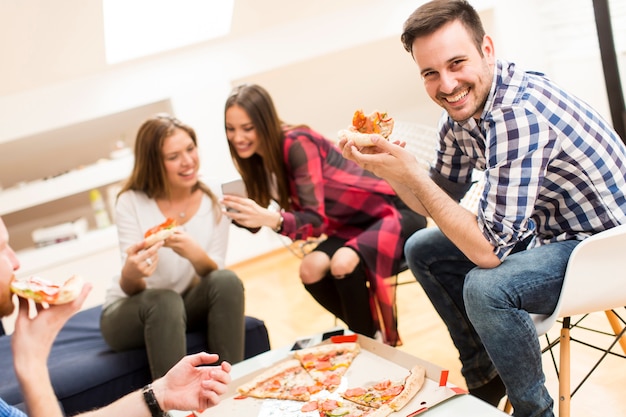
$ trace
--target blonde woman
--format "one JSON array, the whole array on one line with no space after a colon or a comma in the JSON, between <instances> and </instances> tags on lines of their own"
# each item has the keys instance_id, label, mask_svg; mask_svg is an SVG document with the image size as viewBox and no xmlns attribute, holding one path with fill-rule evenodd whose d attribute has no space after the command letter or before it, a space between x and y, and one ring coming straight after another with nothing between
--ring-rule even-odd
<instances>
[{"instance_id":1,"label":"blonde woman","mask_svg":"<svg viewBox=\"0 0 626 417\"><path fill-rule=\"evenodd\" d=\"M198 178L199 163L196 135L193 129L168 115L158 115L145 121L138 131L135 146L135 164L131 175L118 196L115 215L123 264L120 276L115 277L105 299L101 321L102 336L114 350L121 351L145 346L153 379L162 376L186 354L186 330L201 329L206 331L209 351L217 353L222 360L232 363L242 361L244 354L244 290L241 280L231 271L223 269L227 246L229 221L221 212L216 194ZM171 237L145 248L144 233L168 218L174 219L179 226Z\"/></svg>"}]
</instances>

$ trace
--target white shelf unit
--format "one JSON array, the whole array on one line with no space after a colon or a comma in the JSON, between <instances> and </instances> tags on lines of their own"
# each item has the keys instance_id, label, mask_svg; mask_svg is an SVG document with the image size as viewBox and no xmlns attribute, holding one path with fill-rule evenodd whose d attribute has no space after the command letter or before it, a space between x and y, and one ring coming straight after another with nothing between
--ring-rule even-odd
<instances>
[{"instance_id":1,"label":"white shelf unit","mask_svg":"<svg viewBox=\"0 0 626 417\"><path fill-rule=\"evenodd\" d=\"M115 249L115 253L119 253L116 249L118 245L117 236L117 231L115 226L111 226L106 228L93 230L76 239L40 248L24 249L18 253L21 265L20 269L16 273L17 278L25 278L42 273L42 271L49 271L75 259L84 259L91 255L105 251ZM59 279L68 278L73 272L70 271L62 277L53 277ZM45 278L54 278L46 276ZM93 270L94 273L99 271Z\"/></svg>"},{"instance_id":2,"label":"white shelf unit","mask_svg":"<svg viewBox=\"0 0 626 417\"><path fill-rule=\"evenodd\" d=\"M21 265L15 276L19 277L37 275L54 279L82 271L86 273L88 280L99 285L108 281L115 272L119 272L119 255L117 233L115 226L97 230L89 198L89 190L99 189L107 200L110 185L114 189L131 174L134 161L132 151L115 156L116 142L123 140L128 148L133 149L136 132L143 121L154 114L164 112L173 113L170 100L151 102L92 119L55 127L48 130L37 130L22 137L0 139L0 177L5 188L0 190L0 213L10 233L12 246L16 249ZM31 236L33 230L76 220L85 216L91 229L76 239L35 249ZM106 205L112 218L111 205Z\"/></svg>"},{"instance_id":3,"label":"white shelf unit","mask_svg":"<svg viewBox=\"0 0 626 417\"><path fill-rule=\"evenodd\" d=\"M88 166L74 170L50 179L40 180L16 186L0 192L0 216L43 204L86 191L120 181L128 177L133 165L133 156L127 156L118 159L104 160Z\"/></svg>"}]
</instances>

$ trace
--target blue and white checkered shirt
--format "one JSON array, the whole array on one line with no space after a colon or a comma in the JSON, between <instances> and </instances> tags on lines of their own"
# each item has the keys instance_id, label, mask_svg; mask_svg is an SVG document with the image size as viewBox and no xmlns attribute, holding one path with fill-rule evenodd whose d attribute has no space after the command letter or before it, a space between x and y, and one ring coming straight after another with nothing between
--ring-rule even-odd
<instances>
[{"instance_id":1,"label":"blue and white checkered shirt","mask_svg":"<svg viewBox=\"0 0 626 417\"><path fill-rule=\"evenodd\" d=\"M28 417L23 412L16 408L9 405L1 399L0 400L0 417Z\"/></svg>"},{"instance_id":2,"label":"blue and white checkered shirt","mask_svg":"<svg viewBox=\"0 0 626 417\"><path fill-rule=\"evenodd\" d=\"M474 168L484 171L486 183L483 194L478 204L478 221L483 234L495 246L495 254L503 260L516 243L529 236L534 235L530 248L554 241L573 239L581 240L590 235L626 222L626 147L610 125L586 103L564 91L541 74L524 71L505 61L496 61L493 83L480 120L470 119L461 123L455 122L444 114L440 122L440 148L430 174L437 183L457 198L453 189L467 191Z\"/></svg>"}]
</instances>

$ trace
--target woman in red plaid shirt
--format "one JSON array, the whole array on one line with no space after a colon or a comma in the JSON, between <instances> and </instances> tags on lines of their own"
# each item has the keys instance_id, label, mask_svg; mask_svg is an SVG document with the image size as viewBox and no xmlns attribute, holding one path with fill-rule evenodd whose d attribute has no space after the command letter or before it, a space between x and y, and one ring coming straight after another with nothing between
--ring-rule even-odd
<instances>
[{"instance_id":1,"label":"woman in red plaid shirt","mask_svg":"<svg viewBox=\"0 0 626 417\"><path fill-rule=\"evenodd\" d=\"M388 184L342 156L336 145L308 127L286 125L279 118L270 95L261 86L245 84L235 88L227 100L225 108L225 128L233 161L245 184L249 198L226 195L223 202L226 207L236 210L225 213L236 223L254 232L264 225L296 241L323 235L328 236L310 253L305 255L300 266L300 277L306 289L323 307L346 323L352 331L373 338L380 329L385 344L400 345L394 308L394 293L385 279L394 273L402 257L404 242L412 233L426 225L426 219L405 206ZM269 208L274 200L279 205L279 211Z\"/></svg>"}]
</instances>

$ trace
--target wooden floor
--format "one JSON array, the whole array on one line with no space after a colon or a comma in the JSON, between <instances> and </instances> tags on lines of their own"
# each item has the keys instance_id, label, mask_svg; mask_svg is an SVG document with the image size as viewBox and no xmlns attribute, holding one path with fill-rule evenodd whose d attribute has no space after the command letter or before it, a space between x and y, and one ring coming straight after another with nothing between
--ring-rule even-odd
<instances>
[{"instance_id":1,"label":"wooden floor","mask_svg":"<svg viewBox=\"0 0 626 417\"><path fill-rule=\"evenodd\" d=\"M304 289L298 277L298 268L300 259L286 249L280 249L269 254L229 267L239 274L246 287L246 313L264 320L269 332L271 345L275 348L291 345L297 338L325 331L335 326L335 317L318 305ZM397 294L398 298L399 329L403 344L399 349L448 369L450 382L465 388L464 380L461 375L458 354L443 323L418 284L399 285ZM626 416L626 359L610 355L572 399L572 417ZM572 388L574 388L586 370L592 366L599 353L591 349L572 344ZM543 356L548 389L556 400L558 392L558 384L549 354ZM603 314L598 314L589 318L591 323L602 328L609 329ZM400 275L400 281L414 281L412 274L408 271ZM549 334L558 336L558 329L556 325ZM602 336L601 341L607 339Z\"/></svg>"}]
</instances>

